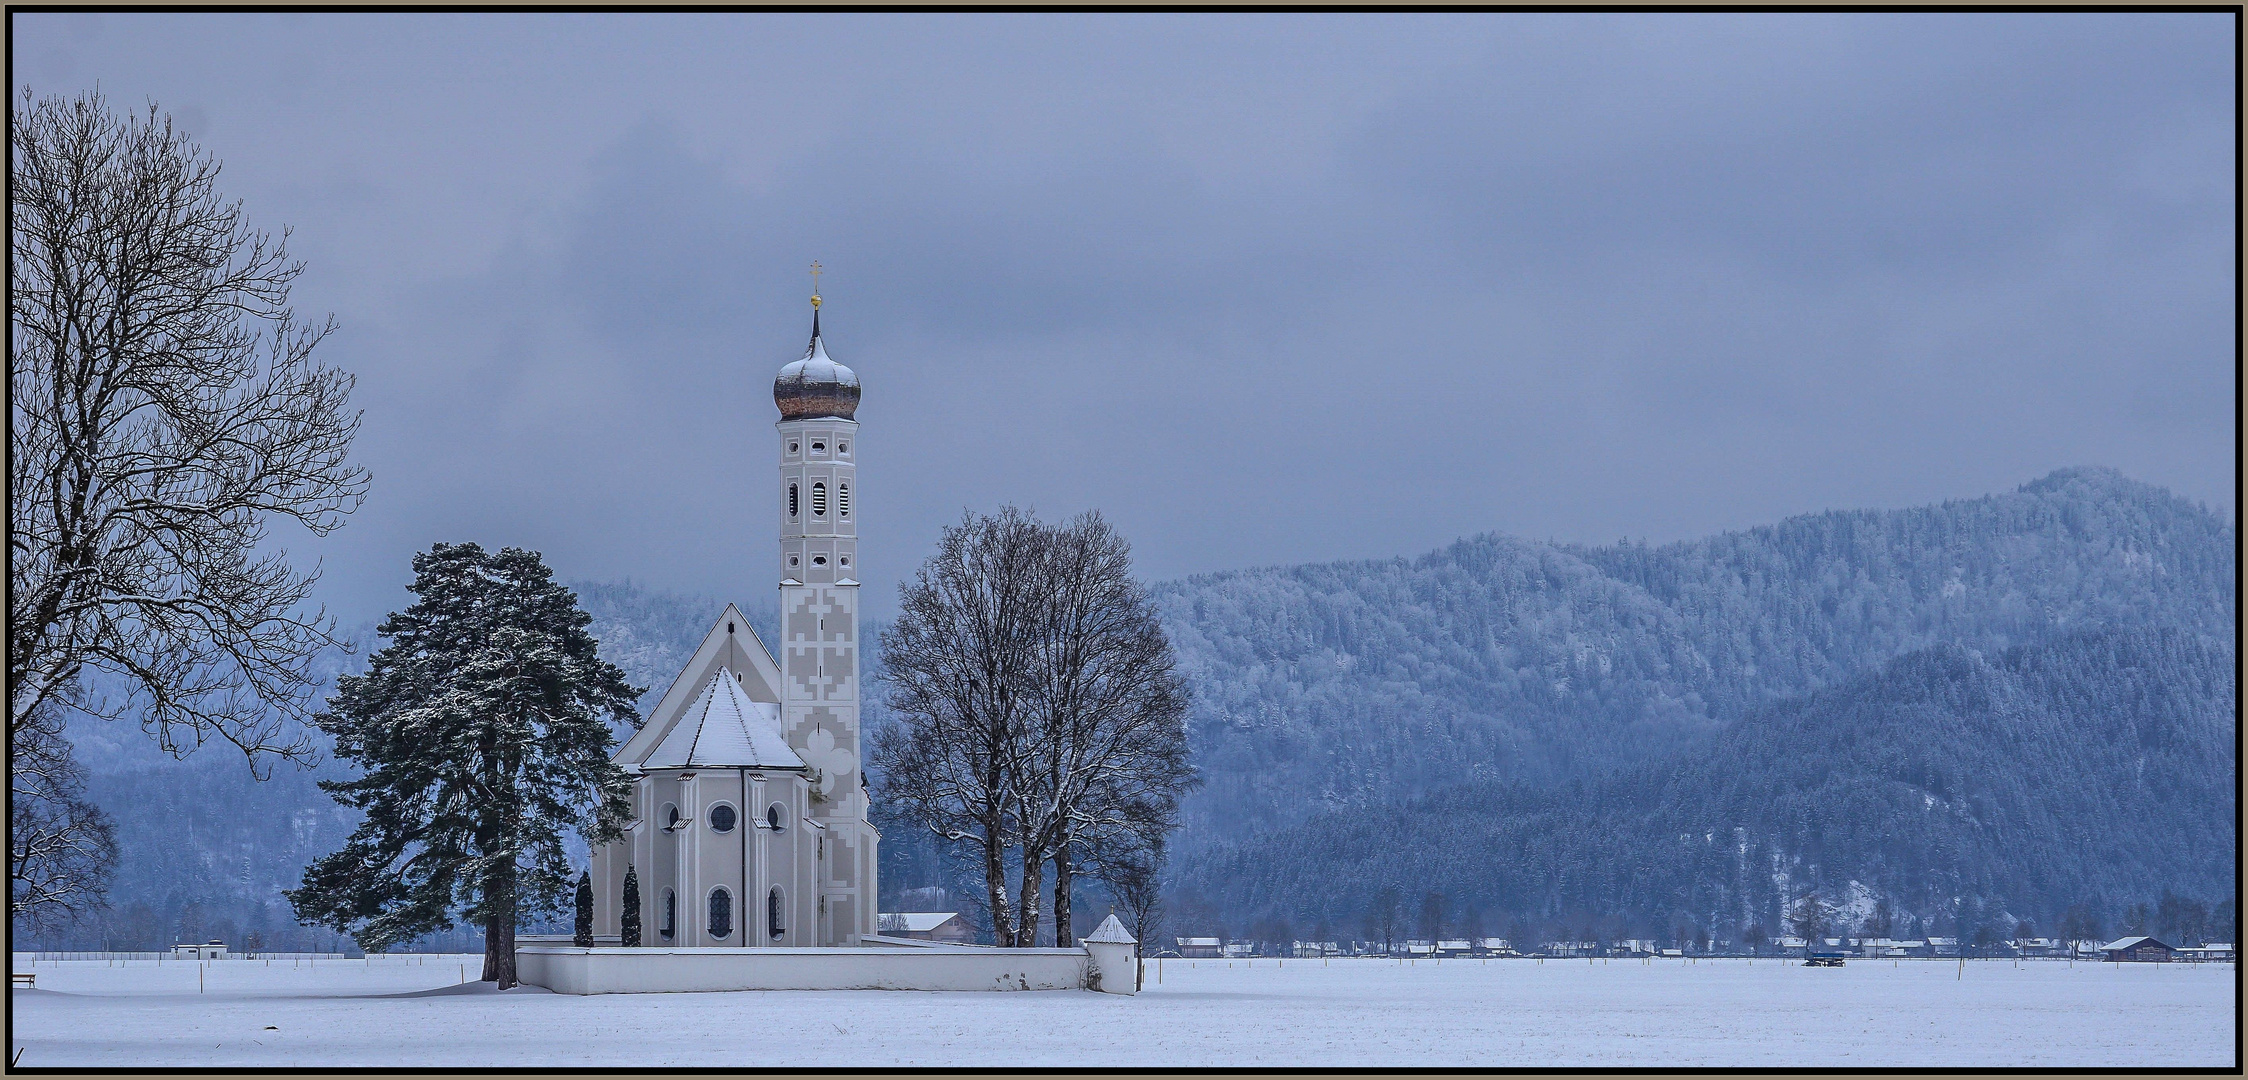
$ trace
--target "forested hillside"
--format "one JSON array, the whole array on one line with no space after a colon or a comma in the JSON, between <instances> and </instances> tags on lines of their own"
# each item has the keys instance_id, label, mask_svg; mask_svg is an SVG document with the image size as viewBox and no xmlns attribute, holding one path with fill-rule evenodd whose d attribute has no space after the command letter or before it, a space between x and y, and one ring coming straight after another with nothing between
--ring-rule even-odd
<instances>
[{"instance_id":1,"label":"forested hillside","mask_svg":"<svg viewBox=\"0 0 2248 1080\"><path fill-rule=\"evenodd\" d=\"M1951 644L1913 653L1825 690L1756 709L1708 742L1670 759L1565 782L1473 781L1405 802L1325 812L1279 832L1187 861L1180 889L1218 913L1281 915L1307 928L1323 917L1353 930L1371 892L1387 884L1410 898L1434 890L1498 923L1570 934L1666 936L1682 925L1730 939L1752 924L1778 934L1787 906L1812 891L1859 918L1880 898L1898 914L1900 935L2033 919L2050 928L2074 904L2107 913L2166 889L2213 900L2230 894L2234 872L2236 654L2231 642L2172 629L2076 631L1988 656Z\"/></svg>"},{"instance_id":2,"label":"forested hillside","mask_svg":"<svg viewBox=\"0 0 2248 1080\"><path fill-rule=\"evenodd\" d=\"M1196 755L1210 782L1191 802L1187 849L1286 825L1323 809L1377 806L1473 779L1560 780L1675 754L1714 734L1758 705L1842 681L1905 652L1947 642L1989 652L2077 627L2171 627L2230 638L2234 621L2234 528L2204 508L2103 468L2060 471L2011 493L1899 511L1833 511L1685 544L1583 547L1482 535L1414 559L1285 567L1198 576L1155 589L1196 690Z\"/></svg>"},{"instance_id":3,"label":"forested hillside","mask_svg":"<svg viewBox=\"0 0 2248 1080\"><path fill-rule=\"evenodd\" d=\"M1177 842L1181 916L1213 923L1310 910L1351 918L1367 881L1436 881L1456 905L1539 918L1692 919L1710 928L1767 919L1790 888L1858 889L1838 902L1869 903L1874 891L1937 919L1997 906L2146 899L2165 886L2208 894L2232 874L2235 527L2206 509L2108 470L2063 470L2009 493L1907 510L1826 512L1688 543L1591 547L1478 536L1416 558L1242 570L1152 586L1194 689L1194 756L1206 779ZM354 824L298 771L257 784L230 748L209 746L180 763L157 754L135 727L74 726L96 798L117 817L122 854L112 923L159 937L193 933L182 917L289 928L275 891ZM654 704L723 605L631 584L576 583L596 638ZM883 893L952 883L926 839L884 824ZM874 624L866 628L867 728L884 724ZM358 655L328 657L331 671L362 663L374 629L365 626ZM743 610L769 636L771 608L749 597Z\"/></svg>"}]
</instances>

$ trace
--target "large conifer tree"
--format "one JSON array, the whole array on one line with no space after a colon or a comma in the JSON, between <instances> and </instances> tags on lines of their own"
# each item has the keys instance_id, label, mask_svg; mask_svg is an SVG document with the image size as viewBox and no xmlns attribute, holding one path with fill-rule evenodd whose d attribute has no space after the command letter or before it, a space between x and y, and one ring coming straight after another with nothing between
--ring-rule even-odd
<instances>
[{"instance_id":1,"label":"large conifer tree","mask_svg":"<svg viewBox=\"0 0 2248 1080\"><path fill-rule=\"evenodd\" d=\"M636 695L619 668L600 659L575 595L555 582L537 553L509 547L490 554L476 544L438 545L414 558L416 603L377 628L389 641L361 676L344 676L317 723L334 738L336 757L360 765L359 779L321 783L338 801L365 811L365 819L340 850L305 868L301 887L287 893L301 919L350 933L370 951L467 921L484 925L487 955L482 977L504 989L516 985L514 932L519 916L560 910L573 886L562 833L573 829L597 845L618 835L629 810L630 778L608 759L615 743L606 719L637 727Z\"/></svg>"}]
</instances>

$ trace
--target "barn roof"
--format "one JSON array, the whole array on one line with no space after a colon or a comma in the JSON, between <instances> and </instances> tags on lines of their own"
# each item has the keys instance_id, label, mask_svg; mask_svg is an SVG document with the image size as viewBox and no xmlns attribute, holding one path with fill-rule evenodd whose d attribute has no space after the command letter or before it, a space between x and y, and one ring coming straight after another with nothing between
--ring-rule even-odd
<instances>
[{"instance_id":1,"label":"barn roof","mask_svg":"<svg viewBox=\"0 0 2248 1080\"><path fill-rule=\"evenodd\" d=\"M2102 951L2109 951L2127 949L2143 944L2152 944L2167 949L2172 947L2150 936L2138 935L2123 938L2101 947Z\"/></svg>"},{"instance_id":2,"label":"barn roof","mask_svg":"<svg viewBox=\"0 0 2248 1080\"><path fill-rule=\"evenodd\" d=\"M909 932L928 932L957 917L958 912L896 912L880 914L882 920L898 920L896 927Z\"/></svg>"}]
</instances>

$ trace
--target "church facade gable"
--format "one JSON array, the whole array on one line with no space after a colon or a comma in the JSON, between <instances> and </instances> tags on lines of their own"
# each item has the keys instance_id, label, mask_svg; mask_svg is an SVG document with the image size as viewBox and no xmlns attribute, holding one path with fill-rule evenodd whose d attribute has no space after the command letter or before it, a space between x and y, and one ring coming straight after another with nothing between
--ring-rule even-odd
<instances>
[{"instance_id":1,"label":"church facade gable","mask_svg":"<svg viewBox=\"0 0 2248 1080\"><path fill-rule=\"evenodd\" d=\"M670 688L649 714L643 726L611 759L621 765L633 766L644 760L680 721L708 681L722 666L741 676L741 689L753 701L780 703L781 674L770 653L736 605L728 604Z\"/></svg>"}]
</instances>

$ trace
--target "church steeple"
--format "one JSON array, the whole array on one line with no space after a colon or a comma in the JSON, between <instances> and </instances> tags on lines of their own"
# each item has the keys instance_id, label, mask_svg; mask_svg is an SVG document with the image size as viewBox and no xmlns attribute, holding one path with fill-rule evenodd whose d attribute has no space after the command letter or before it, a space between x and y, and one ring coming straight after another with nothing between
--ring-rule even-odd
<instances>
[{"instance_id":1,"label":"church steeple","mask_svg":"<svg viewBox=\"0 0 2248 1080\"><path fill-rule=\"evenodd\" d=\"M819 321L821 298L815 285L820 266L814 262L815 289L811 298L813 313L812 333L804 357L783 367L775 379L774 398L784 420L833 417L847 420L853 418L861 393L858 379L851 369L830 359L824 350Z\"/></svg>"},{"instance_id":2,"label":"church steeple","mask_svg":"<svg viewBox=\"0 0 2248 1080\"><path fill-rule=\"evenodd\" d=\"M856 482L859 382L852 370L828 358L821 335L815 262L813 333L803 357L783 368L774 388L779 412L781 635L774 656L781 670L782 728L790 745L814 771L811 812L820 832L798 842L811 842L819 868L815 887L819 924L813 936L819 944L845 944L874 933L877 836L865 820L867 801L861 761Z\"/></svg>"}]
</instances>

